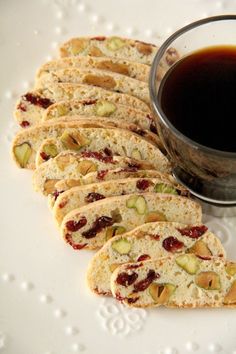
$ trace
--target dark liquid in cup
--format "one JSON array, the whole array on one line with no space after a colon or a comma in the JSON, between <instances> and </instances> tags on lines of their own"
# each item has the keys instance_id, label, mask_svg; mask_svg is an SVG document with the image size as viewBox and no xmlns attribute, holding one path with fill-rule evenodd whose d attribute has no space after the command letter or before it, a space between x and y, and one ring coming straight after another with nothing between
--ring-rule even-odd
<instances>
[{"instance_id":1,"label":"dark liquid in cup","mask_svg":"<svg viewBox=\"0 0 236 354\"><path fill-rule=\"evenodd\" d=\"M163 111L175 128L191 139L205 146L224 151L232 152L236 152L236 47L232 46L219 46L207 48L197 51L190 55L185 57L176 63L167 73L162 82L159 92L160 103Z\"/></svg>"}]
</instances>

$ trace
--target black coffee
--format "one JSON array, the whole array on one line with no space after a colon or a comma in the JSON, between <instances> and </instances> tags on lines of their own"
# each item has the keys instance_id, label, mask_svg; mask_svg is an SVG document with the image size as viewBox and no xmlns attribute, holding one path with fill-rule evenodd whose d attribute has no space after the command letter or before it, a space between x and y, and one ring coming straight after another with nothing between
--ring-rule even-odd
<instances>
[{"instance_id":1,"label":"black coffee","mask_svg":"<svg viewBox=\"0 0 236 354\"><path fill-rule=\"evenodd\" d=\"M182 133L193 140L203 145L223 151L236 152L236 47L232 46L219 46L207 48L197 51L190 55L185 57L175 64L167 73L161 85L159 93L159 97L162 109L172 124Z\"/></svg>"}]
</instances>

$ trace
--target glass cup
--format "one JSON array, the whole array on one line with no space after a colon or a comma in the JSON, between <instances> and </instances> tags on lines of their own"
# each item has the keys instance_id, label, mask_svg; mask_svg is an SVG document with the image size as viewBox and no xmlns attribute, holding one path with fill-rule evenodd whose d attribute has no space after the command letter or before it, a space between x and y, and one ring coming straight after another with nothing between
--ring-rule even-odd
<instances>
[{"instance_id":1,"label":"glass cup","mask_svg":"<svg viewBox=\"0 0 236 354\"><path fill-rule=\"evenodd\" d=\"M193 23L184 27L176 32L165 41L158 51L154 59L151 69L149 84L151 103L154 114L158 132L172 163L173 169L173 174L177 180L189 189L193 195L206 202L221 206L236 206L236 153L222 151L210 148L197 143L177 130L164 113L160 105L158 94L162 79L171 66L184 56L188 55L197 50L206 47L220 45L236 45L236 15L227 15L207 18ZM214 126L209 133L214 135Z\"/></svg>"}]
</instances>

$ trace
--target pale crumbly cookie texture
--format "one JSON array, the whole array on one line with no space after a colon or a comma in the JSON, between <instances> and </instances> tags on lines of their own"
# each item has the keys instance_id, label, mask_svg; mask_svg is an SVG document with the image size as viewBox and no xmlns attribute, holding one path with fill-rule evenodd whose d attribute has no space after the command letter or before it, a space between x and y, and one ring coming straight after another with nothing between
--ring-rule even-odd
<instances>
[{"instance_id":1,"label":"pale crumbly cookie texture","mask_svg":"<svg viewBox=\"0 0 236 354\"><path fill-rule=\"evenodd\" d=\"M65 151L53 158L42 164L34 171L33 178L33 186L36 191L46 195L56 192L55 185L57 182L64 179L73 181L74 180L78 180L89 173L103 171L107 169L124 168L129 168L130 165L136 165L137 169L153 168L151 164L145 161L131 159L127 157L115 156L110 156L97 152L86 152L78 153L67 151Z\"/></svg>"},{"instance_id":2,"label":"pale crumbly cookie texture","mask_svg":"<svg viewBox=\"0 0 236 354\"><path fill-rule=\"evenodd\" d=\"M111 275L116 268L125 263L130 263L151 260L153 260L175 254L194 254L202 258L208 258L213 256L225 258L225 251L219 239L212 233L208 229L205 225L199 224L191 225L169 222L153 222L144 224L129 232L121 234L123 230L118 227L111 227L108 233L109 239L103 247L95 254L90 263L87 273L87 277L89 288L94 292L100 295L111 295L110 283ZM187 258L183 258L183 260L189 259Z\"/></svg>"},{"instance_id":3,"label":"pale crumbly cookie texture","mask_svg":"<svg viewBox=\"0 0 236 354\"><path fill-rule=\"evenodd\" d=\"M213 257L209 259L201 259L193 254L181 254L173 256L150 261L134 263L130 263L119 266L113 273L111 277L111 288L113 296L126 305L132 307L156 307L162 305L173 308L203 308L236 307L236 263L230 262L221 258Z\"/></svg>"},{"instance_id":4,"label":"pale crumbly cookie texture","mask_svg":"<svg viewBox=\"0 0 236 354\"><path fill-rule=\"evenodd\" d=\"M75 99L78 100L108 100L113 103L126 105L145 112L152 117L150 109L146 103L133 96L114 92L103 89L99 87L73 83L50 83L44 88L28 92L20 97L16 105L16 108L14 114L16 120L21 127L26 128L40 122L45 111L48 107L58 101L71 100Z\"/></svg>"},{"instance_id":5,"label":"pale crumbly cookie texture","mask_svg":"<svg viewBox=\"0 0 236 354\"><path fill-rule=\"evenodd\" d=\"M102 247L107 240L108 230L112 227L119 227L128 232L136 227L145 223L164 220L167 221L173 221L192 224L201 222L202 214L200 205L194 201L188 198L169 194L147 193L141 194L133 194L111 197L101 200L74 210L65 216L61 225L61 232L63 239L73 247L91 249L97 249Z\"/></svg>"},{"instance_id":6,"label":"pale crumbly cookie texture","mask_svg":"<svg viewBox=\"0 0 236 354\"><path fill-rule=\"evenodd\" d=\"M48 195L48 206L52 209L57 198L60 194L76 186L80 186L89 184L100 183L106 181L115 181L120 179L139 178L157 178L164 183L169 184L178 188L178 185L175 179L169 174L159 172L155 170L146 169L146 170L139 169L133 164L126 168L117 168L110 170L107 169L89 173L86 175L77 179L64 179L56 182L55 187L55 192L53 195L51 194ZM181 195L183 195L184 191L181 191Z\"/></svg>"},{"instance_id":7,"label":"pale crumbly cookie texture","mask_svg":"<svg viewBox=\"0 0 236 354\"><path fill-rule=\"evenodd\" d=\"M97 37L83 37L73 38L61 45L60 50L60 57L91 55L89 56L103 57L124 58L135 62L139 62L147 65L151 65L154 58L157 52L158 48L156 45L135 40L114 36L110 37L101 36ZM177 51L173 48L168 48L164 57L164 64L171 66L179 57Z\"/></svg>"},{"instance_id":8,"label":"pale crumbly cookie texture","mask_svg":"<svg viewBox=\"0 0 236 354\"><path fill-rule=\"evenodd\" d=\"M47 87L51 83L58 83L62 82L69 83L75 83L89 85L99 87L113 92L117 92L131 95L143 101L147 104L150 104L149 91L148 84L144 82L119 74L111 72L106 72L101 70L91 69L70 68L68 69L63 69L46 73L35 81L35 89L41 89Z\"/></svg>"},{"instance_id":9,"label":"pale crumbly cookie texture","mask_svg":"<svg viewBox=\"0 0 236 354\"><path fill-rule=\"evenodd\" d=\"M120 121L109 119L97 119L94 117L84 119L84 116L69 116L64 119L62 117L56 121L59 122L77 122L77 126L81 128L95 128L93 127L102 128L116 128L128 130L141 136L145 139L153 144L158 148L165 154L166 153L160 140L157 135L148 131L142 130L142 133L140 135L139 128L134 124L129 124L124 121ZM65 150L64 142L57 138L49 138L44 140L43 140L40 146L37 151L35 159L35 164L37 168L41 163L50 160L48 159L53 158L61 152ZM142 154L137 150L135 150L132 155L133 158L140 159ZM72 151L79 149L75 149L74 143L70 148L69 144L66 149ZM108 149L107 151L108 155L109 153Z\"/></svg>"},{"instance_id":10,"label":"pale crumbly cookie texture","mask_svg":"<svg viewBox=\"0 0 236 354\"><path fill-rule=\"evenodd\" d=\"M35 159L37 151L44 140L50 138L58 139L62 142L64 150L73 150L78 152L91 151L103 152L107 155L118 155L136 158L138 155L140 160L150 161L155 168L162 172L170 172L170 165L167 158L164 155L156 146L140 136L132 132L123 129L113 128L82 128L76 120L72 122L47 122L39 124L37 126L26 129L19 132L14 139L12 147L13 157L19 167L33 169L35 166Z\"/></svg>"},{"instance_id":11,"label":"pale crumbly cookie texture","mask_svg":"<svg viewBox=\"0 0 236 354\"><path fill-rule=\"evenodd\" d=\"M143 179L137 178L120 179L116 180L97 183L74 187L59 195L54 205L53 212L55 218L58 224L60 224L65 216L71 211L93 202L109 197L128 194L141 193L143 192L164 193L176 195L188 195L188 191L179 185L177 186L171 184L163 178L147 178Z\"/></svg>"},{"instance_id":12,"label":"pale crumbly cookie texture","mask_svg":"<svg viewBox=\"0 0 236 354\"><path fill-rule=\"evenodd\" d=\"M71 68L76 68L95 69L108 71L113 72L127 76L141 81L148 82L150 69L150 66L140 63L124 59L109 57L82 56L81 56L75 56L71 57L66 57L59 59L53 60L46 63L41 66L37 73L36 78L40 78L42 76L46 73L62 69Z\"/></svg>"},{"instance_id":13,"label":"pale crumbly cookie texture","mask_svg":"<svg viewBox=\"0 0 236 354\"><path fill-rule=\"evenodd\" d=\"M117 121L124 120L128 123L137 125L140 127L140 131L144 129L145 130L149 130L154 133L157 133L156 127L154 123L154 119L153 116L143 111L124 104L116 103L111 100L107 99L94 99L88 100L78 100L60 101L48 107L45 111L42 118L43 121L51 120L55 120L66 116L66 117L78 115L88 117L93 116L97 119L104 118L116 119Z\"/></svg>"}]
</instances>

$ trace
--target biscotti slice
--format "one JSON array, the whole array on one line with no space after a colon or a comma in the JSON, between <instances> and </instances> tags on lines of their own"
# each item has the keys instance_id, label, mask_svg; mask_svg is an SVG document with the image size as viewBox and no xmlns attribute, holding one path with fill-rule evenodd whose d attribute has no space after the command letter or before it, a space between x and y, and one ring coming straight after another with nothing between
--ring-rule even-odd
<instances>
[{"instance_id":1,"label":"biscotti slice","mask_svg":"<svg viewBox=\"0 0 236 354\"><path fill-rule=\"evenodd\" d=\"M88 127L107 128L116 128L116 127L130 131L131 131L139 135L139 130L136 125L119 122L108 119L97 119L97 120L93 118L84 120L82 115L81 119L77 116L75 117L71 116L69 120L67 119L64 121L76 121L79 127L90 128ZM49 138L44 140L38 149L35 158L35 162L36 168L42 163L54 157L61 152L65 150L65 144L60 139L56 138ZM141 136L145 139L158 147L163 153L165 152L161 142L158 136L148 131L141 131L143 132ZM135 150L132 155L133 158L140 159L141 155L138 151ZM74 144L70 146L68 145L66 150L75 151ZM109 149L105 150L106 151L109 156ZM63 117L58 121L63 121Z\"/></svg>"},{"instance_id":2,"label":"biscotti slice","mask_svg":"<svg viewBox=\"0 0 236 354\"><path fill-rule=\"evenodd\" d=\"M164 193L176 195L188 195L188 191L179 185L177 186L171 184L166 180L163 184L164 177L162 178L144 178L146 179L132 178L109 181L74 187L59 195L55 203L53 210L54 216L58 224L61 223L66 214L73 210L81 207L85 205L108 197L128 194L141 193L143 192Z\"/></svg>"},{"instance_id":3,"label":"biscotti slice","mask_svg":"<svg viewBox=\"0 0 236 354\"><path fill-rule=\"evenodd\" d=\"M19 167L24 168L34 168L36 153L43 141L49 138L59 139L63 144L65 150L69 149L76 151L102 151L109 155L118 155L136 158L138 155L140 160L152 161L153 166L161 172L170 172L170 165L167 159L156 146L140 136L132 132L123 129L113 128L81 128L78 122L46 122L19 132L14 139L12 149L14 159Z\"/></svg>"},{"instance_id":4,"label":"biscotti slice","mask_svg":"<svg viewBox=\"0 0 236 354\"><path fill-rule=\"evenodd\" d=\"M129 39L115 36L109 37L102 36L98 37L85 37L73 38L64 43L60 48L60 57L76 56L80 56L89 55L99 57L104 57L124 58L129 60L146 64L151 65L154 58L157 52L158 48L156 45L143 42L137 40ZM165 60L166 64L169 65L173 64L179 57L177 52L174 48L170 48L166 51Z\"/></svg>"},{"instance_id":5,"label":"biscotti slice","mask_svg":"<svg viewBox=\"0 0 236 354\"><path fill-rule=\"evenodd\" d=\"M81 100L106 99L115 104L119 103L125 105L141 110L147 113L153 121L150 109L144 102L132 96L124 94L112 92L98 87L80 84L64 83L57 83L55 84L51 83L45 88L37 90L31 91L21 96L17 103L15 112L14 113L16 120L21 127L25 128L40 122L44 112L48 107L56 102L64 100L70 100L74 99Z\"/></svg>"},{"instance_id":6,"label":"biscotti slice","mask_svg":"<svg viewBox=\"0 0 236 354\"><path fill-rule=\"evenodd\" d=\"M50 106L46 110L43 115L43 121L54 120L62 117L74 115L85 116L95 116L98 118L107 118L120 120L124 120L128 123L134 124L138 125L141 129L145 130L149 130L156 134L157 131L154 122L153 117L146 113L141 110L136 109L127 105L116 103L107 99L94 99L90 100L79 100L61 101L54 104Z\"/></svg>"},{"instance_id":7,"label":"biscotti slice","mask_svg":"<svg viewBox=\"0 0 236 354\"><path fill-rule=\"evenodd\" d=\"M37 78L39 78L50 71L54 71L62 69L71 68L75 68L96 69L114 72L120 74L142 81L147 82L149 78L150 66L128 60L116 58L84 56L78 56L76 57L67 57L60 59L50 61L41 66L37 73Z\"/></svg>"},{"instance_id":8,"label":"biscotti slice","mask_svg":"<svg viewBox=\"0 0 236 354\"><path fill-rule=\"evenodd\" d=\"M182 255L171 256L157 260L125 264L118 267L113 273L111 277L111 288L113 296L126 305L132 307L156 307L162 305L172 308L236 307L236 263L230 262L221 258L213 257L208 260L203 260L192 254L180 254Z\"/></svg>"},{"instance_id":9,"label":"biscotti slice","mask_svg":"<svg viewBox=\"0 0 236 354\"><path fill-rule=\"evenodd\" d=\"M72 69L63 69L47 73L46 73L35 81L35 88L38 89L47 87L51 83L73 83L84 84L99 87L110 91L122 93L131 95L143 101L148 104L150 103L149 92L148 84L144 82L130 78L120 74L102 71L103 70L87 69L83 69L76 68Z\"/></svg>"},{"instance_id":10,"label":"biscotti slice","mask_svg":"<svg viewBox=\"0 0 236 354\"><path fill-rule=\"evenodd\" d=\"M88 152L76 153L67 151L63 152L39 166L34 172L33 177L33 184L35 190L44 194L45 195L51 194L55 192L55 183L62 179L77 180L92 172L118 168L129 168L130 165L135 165L137 169L152 169L152 164L145 161L141 161L119 156L108 156L99 152Z\"/></svg>"},{"instance_id":11,"label":"biscotti slice","mask_svg":"<svg viewBox=\"0 0 236 354\"><path fill-rule=\"evenodd\" d=\"M65 179L58 181L55 185L55 190L53 194L49 194L48 199L49 208L53 208L54 204L56 200L59 195L67 190L71 189L72 187L90 184L96 183L100 183L104 181L110 181L119 179L140 178L157 178L164 183L171 184L177 188L178 184L171 175L159 172L155 170L142 170L137 168L133 162L132 167L124 168L116 168L111 170L105 169L107 170L101 170L97 172L92 172L78 179ZM183 195L183 192L180 194Z\"/></svg>"},{"instance_id":12,"label":"biscotti slice","mask_svg":"<svg viewBox=\"0 0 236 354\"><path fill-rule=\"evenodd\" d=\"M123 230L118 227L111 227L107 233L108 242L95 254L89 265L87 273L88 284L91 290L96 293L102 295L111 295L110 284L110 279L113 271L122 264L126 263L130 263L156 259L178 253L192 253L203 258L208 258L212 256L221 257L225 257L225 251L219 239L212 233L208 229L205 225L199 224L191 225L169 222L155 222L142 225L127 233L120 235ZM195 263L187 262L182 265L191 273L195 271ZM183 257L183 261L187 258Z\"/></svg>"},{"instance_id":13,"label":"biscotti slice","mask_svg":"<svg viewBox=\"0 0 236 354\"><path fill-rule=\"evenodd\" d=\"M102 247L107 239L107 232L112 227L118 227L127 232L142 224L157 221L173 221L191 224L196 223L200 223L202 215L200 205L189 198L167 194L149 193L134 194L111 197L101 200L74 210L65 216L61 225L61 232L65 241L77 248L97 249Z\"/></svg>"}]
</instances>

